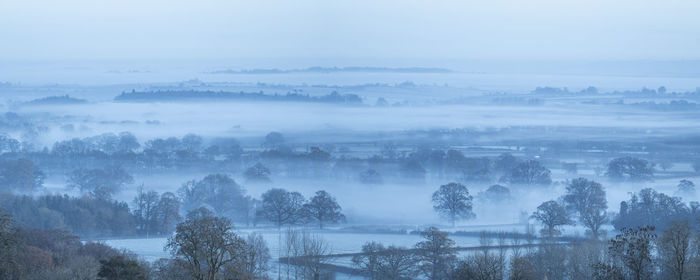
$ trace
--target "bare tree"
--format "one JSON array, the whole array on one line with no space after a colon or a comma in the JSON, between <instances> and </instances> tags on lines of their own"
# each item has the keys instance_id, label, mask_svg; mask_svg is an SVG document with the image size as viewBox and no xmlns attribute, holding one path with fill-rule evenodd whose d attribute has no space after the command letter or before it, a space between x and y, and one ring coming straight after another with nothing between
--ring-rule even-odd
<instances>
[{"instance_id":1,"label":"bare tree","mask_svg":"<svg viewBox=\"0 0 700 280\"><path fill-rule=\"evenodd\" d=\"M488 253L489 247L493 244L493 240L492 235L490 232L486 231L481 231L479 234L479 244L482 248L482 252L484 253Z\"/></svg>"},{"instance_id":2,"label":"bare tree","mask_svg":"<svg viewBox=\"0 0 700 280\"><path fill-rule=\"evenodd\" d=\"M696 192L694 183L692 181L685 179L682 180L681 179L677 187L677 193L683 195L694 196Z\"/></svg>"},{"instance_id":3,"label":"bare tree","mask_svg":"<svg viewBox=\"0 0 700 280\"><path fill-rule=\"evenodd\" d=\"M380 243L372 241L373 242L368 242L363 245L361 250L362 254L360 255L353 256L352 261L354 266L361 272L367 275L369 278L371 280L379 279L378 276L380 268L380 254L387 249Z\"/></svg>"},{"instance_id":4,"label":"bare tree","mask_svg":"<svg viewBox=\"0 0 700 280\"><path fill-rule=\"evenodd\" d=\"M490 280L503 279L504 262L505 260L504 250L499 250L499 254L494 254L488 250L493 242L493 235L488 232L484 231L480 233L479 244L484 248L479 252L473 254L460 261L452 276L452 279L461 279ZM505 240L504 236L498 236L498 242L500 246L504 246Z\"/></svg>"},{"instance_id":5,"label":"bare tree","mask_svg":"<svg viewBox=\"0 0 700 280\"><path fill-rule=\"evenodd\" d=\"M430 227L425 231L421 232L421 236L426 240L419 242L415 245L419 268L424 276L431 280L446 279L453 267L456 261L455 247L455 242L449 238L447 232L443 232L434 227Z\"/></svg>"},{"instance_id":6,"label":"bare tree","mask_svg":"<svg viewBox=\"0 0 700 280\"><path fill-rule=\"evenodd\" d=\"M233 226L230 220L213 216L211 211L204 208L199 208L189 213L185 221L177 225L176 230L176 234L168 239L165 249L170 251L174 258L189 271L193 278L200 280L216 280L220 270L223 266L234 261L236 257L243 253L244 241L233 232Z\"/></svg>"},{"instance_id":7,"label":"bare tree","mask_svg":"<svg viewBox=\"0 0 700 280\"><path fill-rule=\"evenodd\" d=\"M301 218L301 213L305 198L298 192L289 192L283 189L271 189L262 194L262 205L260 210L260 214L280 229L284 225L292 225L297 223Z\"/></svg>"},{"instance_id":8,"label":"bare tree","mask_svg":"<svg viewBox=\"0 0 700 280\"><path fill-rule=\"evenodd\" d=\"M388 246L380 255L378 279L394 280L405 279L413 279L418 275L418 270L415 269L416 265L416 257L408 249L394 246Z\"/></svg>"},{"instance_id":9,"label":"bare tree","mask_svg":"<svg viewBox=\"0 0 700 280\"><path fill-rule=\"evenodd\" d=\"M173 232L177 224L181 220L180 211L180 202L175 194L169 192L162 193L158 202L156 214L157 215L159 234L168 234Z\"/></svg>"},{"instance_id":10,"label":"bare tree","mask_svg":"<svg viewBox=\"0 0 700 280\"><path fill-rule=\"evenodd\" d=\"M476 253L465 258L464 260L460 261L451 279L460 280L499 280L503 279L500 271L501 269L501 265L498 256L492 254Z\"/></svg>"},{"instance_id":11,"label":"bare tree","mask_svg":"<svg viewBox=\"0 0 700 280\"><path fill-rule=\"evenodd\" d=\"M244 251L246 256L244 270L246 274L252 276L250 279L263 279L267 278L267 273L270 269L269 265L270 255L269 249L261 234L255 233L251 233L246 239L246 247Z\"/></svg>"},{"instance_id":12,"label":"bare tree","mask_svg":"<svg viewBox=\"0 0 700 280\"><path fill-rule=\"evenodd\" d=\"M507 236L506 232L500 230L497 234L498 253L499 267L499 271L498 269L499 275L497 276L501 279L503 279L506 270L507 250Z\"/></svg>"},{"instance_id":13,"label":"bare tree","mask_svg":"<svg viewBox=\"0 0 700 280\"><path fill-rule=\"evenodd\" d=\"M415 267L416 263L416 259L413 254L408 249L394 246L385 247L381 244L376 242L369 242L362 246L362 254L352 257L353 265L366 275L371 279L384 279L388 280L411 279L415 277L417 273Z\"/></svg>"},{"instance_id":14,"label":"bare tree","mask_svg":"<svg viewBox=\"0 0 700 280\"><path fill-rule=\"evenodd\" d=\"M594 278L594 267L601 259L601 252L603 252L605 248L605 244L595 240L585 240L581 242L575 242L567 249L566 266L570 280L586 280Z\"/></svg>"},{"instance_id":15,"label":"bare tree","mask_svg":"<svg viewBox=\"0 0 700 280\"><path fill-rule=\"evenodd\" d=\"M533 160L529 160L517 164L504 175L500 179L500 181L518 185L550 185L552 181L551 178L551 171L545 167L540 162Z\"/></svg>"},{"instance_id":16,"label":"bare tree","mask_svg":"<svg viewBox=\"0 0 700 280\"><path fill-rule=\"evenodd\" d=\"M566 268L567 262L567 250L565 246L561 246L557 244L548 244L550 245L539 246L535 252L526 256L532 265L535 275L537 275L537 279L566 279L568 272Z\"/></svg>"},{"instance_id":17,"label":"bare tree","mask_svg":"<svg viewBox=\"0 0 700 280\"><path fill-rule=\"evenodd\" d=\"M285 257L287 258L286 267L286 279L292 279L290 274L291 262L292 258L300 257L302 253L300 247L297 243L301 240L300 231L288 227L285 236L284 251L285 249ZM299 275L298 274L299 271L297 269L293 269L294 276L293 279L298 279ZM281 278L281 273L279 263L278 266L278 278ZM280 243L280 251L279 255L281 256L282 245Z\"/></svg>"},{"instance_id":18,"label":"bare tree","mask_svg":"<svg viewBox=\"0 0 700 280\"><path fill-rule=\"evenodd\" d=\"M324 224L331 223L337 223L345 221L345 217L341 212L342 209L336 201L337 200L324 190L320 190L315 193L314 197L312 197L308 203L304 204L303 209L303 214L310 220L317 222L320 229L323 229Z\"/></svg>"},{"instance_id":19,"label":"bare tree","mask_svg":"<svg viewBox=\"0 0 700 280\"><path fill-rule=\"evenodd\" d=\"M180 207L180 203L176 196L170 192L166 192L161 195L154 191L145 192L142 185L137 190L137 195L133 201L133 213L136 219L139 232L148 236L153 233L160 234L168 234L172 232L181 218L179 214Z\"/></svg>"},{"instance_id":20,"label":"bare tree","mask_svg":"<svg viewBox=\"0 0 700 280\"><path fill-rule=\"evenodd\" d=\"M300 252L300 255L295 263L300 272L302 279L309 279L318 280L328 278L324 275L328 272L324 270L323 266L332 260L327 256L331 254L330 245L319 236L306 232L302 232L296 236L299 238L293 243L297 247L296 252Z\"/></svg>"},{"instance_id":21,"label":"bare tree","mask_svg":"<svg viewBox=\"0 0 700 280\"><path fill-rule=\"evenodd\" d=\"M625 280L624 275L620 267L610 264L600 262L593 265L593 270L594 270L592 279L597 280Z\"/></svg>"},{"instance_id":22,"label":"bare tree","mask_svg":"<svg viewBox=\"0 0 700 280\"><path fill-rule=\"evenodd\" d=\"M137 195L133 201L133 213L137 220L139 229L143 233L145 233L147 237L148 237L152 229L157 223L157 207L159 196L157 192L153 191L149 191L145 192L142 185L137 188Z\"/></svg>"},{"instance_id":23,"label":"bare tree","mask_svg":"<svg viewBox=\"0 0 700 280\"><path fill-rule=\"evenodd\" d=\"M525 238L526 242L528 246L526 248L527 253L529 254L533 253L533 246L537 238L536 235L536 231L534 225L528 223L526 226L525 231L526 229Z\"/></svg>"},{"instance_id":24,"label":"bare tree","mask_svg":"<svg viewBox=\"0 0 700 280\"><path fill-rule=\"evenodd\" d=\"M242 252L236 259L236 260L226 266L227 270L225 274L227 278L246 280L267 279L269 278L267 274L269 267L270 254L266 243L261 235L257 233L249 234L243 247Z\"/></svg>"},{"instance_id":25,"label":"bare tree","mask_svg":"<svg viewBox=\"0 0 700 280\"><path fill-rule=\"evenodd\" d=\"M255 198L249 197L251 196L246 196L245 203L244 201L246 211L245 218L245 222L246 226L250 226L252 224L253 227L256 227L258 222L258 218L261 205L261 201Z\"/></svg>"},{"instance_id":26,"label":"bare tree","mask_svg":"<svg viewBox=\"0 0 700 280\"><path fill-rule=\"evenodd\" d=\"M645 160L628 156L628 157L617 158L612 160L608 163L606 175L610 178L614 180L643 181L653 180L653 164L652 164Z\"/></svg>"},{"instance_id":27,"label":"bare tree","mask_svg":"<svg viewBox=\"0 0 700 280\"><path fill-rule=\"evenodd\" d=\"M606 220L606 213L607 205L606 194L602 187L599 183L583 178L578 178L572 180L566 187L566 194L563 198L568 209L577 213L579 222L589 229L594 239L599 239L600 228Z\"/></svg>"},{"instance_id":28,"label":"bare tree","mask_svg":"<svg viewBox=\"0 0 700 280\"><path fill-rule=\"evenodd\" d=\"M534 280L538 279L534 270L532 262L526 257L517 256L513 256L510 261L510 274L508 278L510 280Z\"/></svg>"},{"instance_id":29,"label":"bare tree","mask_svg":"<svg viewBox=\"0 0 700 280\"><path fill-rule=\"evenodd\" d=\"M536 211L532 214L532 218L536 219L542 223L544 227L542 230L542 234L548 238L552 238L558 235L560 232L558 228L564 225L574 224L570 218L568 213L564 206L555 201L551 200L546 202L545 202L538 206Z\"/></svg>"},{"instance_id":30,"label":"bare tree","mask_svg":"<svg viewBox=\"0 0 700 280\"><path fill-rule=\"evenodd\" d=\"M289 192L283 189L274 188L263 193L261 197L262 203L260 210L259 215L265 218L278 227L278 255L282 255L281 229L283 225L293 225L297 223L301 220L303 207L305 200L301 194L297 192ZM281 274L281 267L278 262L278 278ZM288 269L287 274L289 274L289 266L287 266Z\"/></svg>"},{"instance_id":31,"label":"bare tree","mask_svg":"<svg viewBox=\"0 0 700 280\"><path fill-rule=\"evenodd\" d=\"M287 271L286 279L325 279L329 277L330 272L325 270L323 266L332 261L330 245L319 236L303 231L289 228L287 231L284 245L287 259ZM289 266L290 264L294 266L293 268ZM279 277L281 278L281 272Z\"/></svg>"},{"instance_id":32,"label":"bare tree","mask_svg":"<svg viewBox=\"0 0 700 280\"><path fill-rule=\"evenodd\" d=\"M513 257L519 257L521 254L521 249L520 247L522 243L522 236L519 232L515 231L514 230L511 234L511 238L510 243L512 249L512 253Z\"/></svg>"},{"instance_id":33,"label":"bare tree","mask_svg":"<svg viewBox=\"0 0 700 280\"><path fill-rule=\"evenodd\" d=\"M622 229L620 234L610 241L611 244L609 249L612 255L619 259L626 269L631 279L637 280L650 279L653 274L653 264L652 255L653 243L656 238L653 225L634 229L626 228Z\"/></svg>"},{"instance_id":34,"label":"bare tree","mask_svg":"<svg viewBox=\"0 0 700 280\"><path fill-rule=\"evenodd\" d=\"M464 185L457 183L450 183L445 185L440 186L439 190L433 193L432 197L433 207L440 215L448 219L454 228L456 220L475 218L475 215L472 211L472 202L473 198L469 193L468 189Z\"/></svg>"},{"instance_id":35,"label":"bare tree","mask_svg":"<svg viewBox=\"0 0 700 280\"><path fill-rule=\"evenodd\" d=\"M665 229L658 242L658 248L663 267L673 273L675 278L680 280L685 279L687 275L688 265L691 255L690 241L691 237L691 229L687 221L682 222L675 222Z\"/></svg>"}]
</instances>

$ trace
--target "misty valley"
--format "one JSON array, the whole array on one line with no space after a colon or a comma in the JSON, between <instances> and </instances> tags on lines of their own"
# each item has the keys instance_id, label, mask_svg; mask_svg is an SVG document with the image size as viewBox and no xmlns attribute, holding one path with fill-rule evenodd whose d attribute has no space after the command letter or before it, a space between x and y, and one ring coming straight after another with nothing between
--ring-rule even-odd
<instances>
[{"instance_id":1,"label":"misty valley","mask_svg":"<svg viewBox=\"0 0 700 280\"><path fill-rule=\"evenodd\" d=\"M700 182L700 90L680 86L647 88L539 87L515 90L409 81L336 84L303 82L308 75L327 75L351 81L431 76L434 81L454 79L454 75L472 75L441 68L315 67L295 69L210 70L201 75L288 82L207 81L196 79L170 83L35 84L1 83L0 159L0 279L602 279L689 279L700 274L700 203L694 182Z\"/></svg>"}]
</instances>

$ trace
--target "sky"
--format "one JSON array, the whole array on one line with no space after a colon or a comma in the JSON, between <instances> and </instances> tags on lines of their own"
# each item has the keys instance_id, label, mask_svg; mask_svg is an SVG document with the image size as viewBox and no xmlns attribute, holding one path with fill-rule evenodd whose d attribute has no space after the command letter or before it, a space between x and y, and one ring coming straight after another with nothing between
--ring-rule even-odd
<instances>
[{"instance_id":1,"label":"sky","mask_svg":"<svg viewBox=\"0 0 700 280\"><path fill-rule=\"evenodd\" d=\"M322 0L272 1L204 0L0 0L0 60L181 59L229 59L233 58L264 59L286 58L307 59L408 59L425 60L444 59L532 60L700 60L700 0L567 0L414 1Z\"/></svg>"}]
</instances>

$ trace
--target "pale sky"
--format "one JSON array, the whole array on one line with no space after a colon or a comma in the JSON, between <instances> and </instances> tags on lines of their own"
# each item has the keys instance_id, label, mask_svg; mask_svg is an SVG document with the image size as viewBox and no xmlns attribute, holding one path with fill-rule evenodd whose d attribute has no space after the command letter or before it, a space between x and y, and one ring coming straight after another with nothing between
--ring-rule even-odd
<instances>
[{"instance_id":1,"label":"pale sky","mask_svg":"<svg viewBox=\"0 0 700 280\"><path fill-rule=\"evenodd\" d=\"M603 60L624 59L679 60L700 59L700 0L555 0L422 1L310 0L291 1L175 0L0 0L0 59L70 60L75 59L205 59L244 58L346 58L481 59Z\"/></svg>"}]
</instances>

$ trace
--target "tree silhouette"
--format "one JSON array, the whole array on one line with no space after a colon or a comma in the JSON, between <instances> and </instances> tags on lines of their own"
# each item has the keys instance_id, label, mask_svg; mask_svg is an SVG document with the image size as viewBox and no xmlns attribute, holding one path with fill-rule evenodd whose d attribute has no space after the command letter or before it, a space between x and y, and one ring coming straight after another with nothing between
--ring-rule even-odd
<instances>
[{"instance_id":1,"label":"tree silhouette","mask_svg":"<svg viewBox=\"0 0 700 280\"><path fill-rule=\"evenodd\" d=\"M464 185L457 183L450 183L445 185L440 186L439 190L433 193L432 197L433 207L441 216L449 220L454 228L455 221L463 219L470 219L475 217L475 215L472 211L472 202L473 198L469 193L468 189Z\"/></svg>"}]
</instances>

